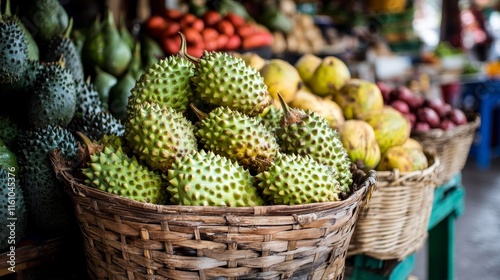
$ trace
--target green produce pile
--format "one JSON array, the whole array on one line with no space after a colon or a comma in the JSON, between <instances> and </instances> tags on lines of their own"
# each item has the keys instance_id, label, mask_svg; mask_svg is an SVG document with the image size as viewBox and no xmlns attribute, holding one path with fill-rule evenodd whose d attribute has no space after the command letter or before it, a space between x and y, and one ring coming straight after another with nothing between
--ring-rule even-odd
<instances>
[{"instance_id":1,"label":"green produce pile","mask_svg":"<svg viewBox=\"0 0 500 280\"><path fill-rule=\"evenodd\" d=\"M312 111L289 107L282 99L273 101L262 74L242 59L225 52L205 51L199 59L186 53L186 41L182 33L180 53L154 61L151 56L142 57L137 40L127 41L124 30L116 29L111 12L103 22L96 20L82 43L76 43L72 23L56 0L34 2L32 9L55 11L54 18L37 27L46 31L30 35L17 16L10 14L10 6L0 15L0 83L2 100L0 119L0 138L6 142L0 146L0 178L17 171L18 206L21 211L17 215L27 221L27 231L50 236L64 233L74 220L71 202L53 171L47 154L58 147L88 186L143 202L161 204L218 206L231 207L282 204L291 205L342 200L350 194L352 185L351 161L338 134L325 118ZM29 51L38 47L39 57Z\"/></svg>"},{"instance_id":2,"label":"green produce pile","mask_svg":"<svg viewBox=\"0 0 500 280\"><path fill-rule=\"evenodd\" d=\"M1 181L3 205L7 206L11 200L10 192L16 195L15 199L18 223L16 236L17 240L30 233L49 237L61 235L72 229L71 225L76 225L71 202L63 190L62 185L54 174L47 154L54 148L62 148L64 156L70 158L75 156L78 150L77 131L83 133L93 140L99 140L105 135L123 135L125 128L123 121L127 99L137 78L163 55L157 44L147 37L133 38L123 25L119 29L115 26L113 15L109 11L104 22L96 21L93 32L72 30L73 22L58 0L37 0L24 10L23 16L14 13L9 0L5 4L5 9L0 12L0 116L0 176L7 179ZM10 215L6 206L0 213L4 222ZM0 251L4 250L8 244L1 243ZM2 230L8 228L2 225Z\"/></svg>"}]
</instances>

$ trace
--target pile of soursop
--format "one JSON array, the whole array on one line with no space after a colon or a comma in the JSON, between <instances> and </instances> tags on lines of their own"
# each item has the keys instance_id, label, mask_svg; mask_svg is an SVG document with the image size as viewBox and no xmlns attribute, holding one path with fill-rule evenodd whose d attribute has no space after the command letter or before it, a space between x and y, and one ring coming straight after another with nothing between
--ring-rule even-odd
<instances>
[{"instance_id":1,"label":"pile of soursop","mask_svg":"<svg viewBox=\"0 0 500 280\"><path fill-rule=\"evenodd\" d=\"M128 100L127 117L124 121L125 131L123 136L107 136L97 141L85 140L86 152L91 151L89 159L81 168L86 184L114 194L149 203L200 206L219 206L234 207L283 204L292 205L341 200L349 195L352 182L351 161L336 132L323 117L314 112L291 108L281 99L281 106L274 105L261 75L256 69L246 65L243 60L228 53L204 51L200 58L193 57L186 53L184 36L180 34L182 38L180 53L165 58L152 65L137 81Z\"/></svg>"},{"instance_id":2,"label":"pile of soursop","mask_svg":"<svg viewBox=\"0 0 500 280\"><path fill-rule=\"evenodd\" d=\"M0 160L9 154L10 162L0 161L0 184L2 208L0 212L1 220L5 221L13 216L7 207L15 199L9 200L9 192L15 193L16 216L18 223L16 237L18 241L27 234L50 236L63 235L76 224L70 199L64 192L62 183L56 178L47 154L54 148L61 148L64 156L70 158L76 155L78 148L77 131L83 132L93 140L101 139L104 135L123 135L125 126L121 121L106 109L92 81L85 74L79 52L70 36L72 28L72 21L58 0L36 0L24 9L11 9L10 1L4 2L0 12L0 100ZM6 248L7 244L1 243L0 251ZM12 12L13 10L22 11L22 15ZM2 230L9 228L2 224Z\"/></svg>"}]
</instances>

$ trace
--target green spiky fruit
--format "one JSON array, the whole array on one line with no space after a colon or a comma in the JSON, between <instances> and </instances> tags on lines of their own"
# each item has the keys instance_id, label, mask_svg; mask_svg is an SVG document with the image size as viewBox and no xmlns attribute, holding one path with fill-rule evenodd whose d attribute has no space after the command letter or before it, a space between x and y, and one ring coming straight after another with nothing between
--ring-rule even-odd
<instances>
[{"instance_id":1,"label":"green spiky fruit","mask_svg":"<svg viewBox=\"0 0 500 280\"><path fill-rule=\"evenodd\" d=\"M39 61L31 60L27 60L26 64L26 69L20 80L19 80L15 83L11 85L11 89L18 92L23 93L28 92L33 86L35 82L36 78L36 77L40 71L44 66L44 63L40 63Z\"/></svg>"},{"instance_id":2,"label":"green spiky fruit","mask_svg":"<svg viewBox=\"0 0 500 280\"><path fill-rule=\"evenodd\" d=\"M115 134L104 134L97 142L97 144L103 146L110 147L116 150L120 147L124 152L128 154L128 148L125 143L125 138L124 140L123 136L119 136Z\"/></svg>"},{"instance_id":3,"label":"green spiky fruit","mask_svg":"<svg viewBox=\"0 0 500 280\"><path fill-rule=\"evenodd\" d=\"M16 177L18 173L18 168L17 159L16 155L10 150L8 146L5 145L5 144L0 137L0 168L3 168L15 175Z\"/></svg>"},{"instance_id":4,"label":"green spiky fruit","mask_svg":"<svg viewBox=\"0 0 500 280\"><path fill-rule=\"evenodd\" d=\"M90 161L87 167L81 170L86 177L85 182L90 185L101 190L142 202L146 202L156 204L164 204L166 200L166 185L160 174L157 174L138 162L134 156L130 157L123 152L121 148L116 149L110 146L105 146L102 151L90 156Z\"/></svg>"},{"instance_id":5,"label":"green spiky fruit","mask_svg":"<svg viewBox=\"0 0 500 280\"><path fill-rule=\"evenodd\" d=\"M48 125L66 127L74 116L76 108L76 83L71 73L60 65L56 63L49 63L40 69L33 86L32 91L27 102L28 113L27 117L28 125L34 128L42 128Z\"/></svg>"},{"instance_id":6,"label":"green spiky fruit","mask_svg":"<svg viewBox=\"0 0 500 280\"><path fill-rule=\"evenodd\" d=\"M175 158L194 153L197 149L197 140L194 134L194 126L179 112L169 107L162 107L155 103L144 103L129 111L130 115L125 122L125 137L130 148L140 159L145 161L151 168L166 171L170 168Z\"/></svg>"},{"instance_id":7,"label":"green spiky fruit","mask_svg":"<svg viewBox=\"0 0 500 280\"><path fill-rule=\"evenodd\" d=\"M61 34L52 38L48 43L42 56L44 61L55 62L61 59L64 61L65 68L73 75L76 81L84 81L84 72L83 65L75 45L69 36L70 36L71 31L73 23L73 19L70 19L68 26L64 34Z\"/></svg>"},{"instance_id":8,"label":"green spiky fruit","mask_svg":"<svg viewBox=\"0 0 500 280\"><path fill-rule=\"evenodd\" d=\"M261 171L265 170L274 159L275 155L279 151L279 147L273 134L255 119L237 111L234 111L226 107L217 107L207 115L201 115L201 120L195 135L200 138L200 143L207 149L236 161L241 165L249 168L253 170Z\"/></svg>"},{"instance_id":9,"label":"green spiky fruit","mask_svg":"<svg viewBox=\"0 0 500 280\"><path fill-rule=\"evenodd\" d=\"M351 162L348 154L341 141L338 133L331 127L324 117L322 117L315 112L309 110L305 111L300 109L290 107L281 99L284 110L284 115L281 123L281 127L276 131L278 142L283 152L291 154L296 154L304 156L309 155L314 159L320 163L335 168L342 188L345 192L349 192L349 187L352 183Z\"/></svg>"},{"instance_id":10,"label":"green spiky fruit","mask_svg":"<svg viewBox=\"0 0 500 280\"><path fill-rule=\"evenodd\" d=\"M256 175L258 182L258 186L262 191L264 196L273 204L297 205L310 203L336 201L340 200L341 186L337 179L336 171L332 168L315 161L311 156L300 156L293 154L289 155L285 154L280 154L268 170Z\"/></svg>"},{"instance_id":11,"label":"green spiky fruit","mask_svg":"<svg viewBox=\"0 0 500 280\"><path fill-rule=\"evenodd\" d=\"M259 72L254 68L246 65L242 58L237 58L228 53L220 52L211 52L205 51L200 59L196 64L195 75L191 78L196 92L203 101L219 106L226 106L232 109L246 114L250 116L254 116L259 114L271 104L271 98L263 79Z\"/></svg>"},{"instance_id":12,"label":"green spiky fruit","mask_svg":"<svg viewBox=\"0 0 500 280\"><path fill-rule=\"evenodd\" d=\"M53 236L62 234L70 229L69 225L74 225L75 219L73 213L73 206L68 196L64 191L63 185L56 177L49 159L48 154L52 149L61 148L63 156L68 159L73 158L76 154L78 144L74 136L66 129L59 127L46 126L48 127L27 131L20 136L18 141L19 147L18 158L19 168L19 180L24 192L28 211L30 214L30 223L37 232Z\"/></svg>"},{"instance_id":13,"label":"green spiky fruit","mask_svg":"<svg viewBox=\"0 0 500 280\"><path fill-rule=\"evenodd\" d=\"M81 117L74 117L70 123L67 128L72 132L80 131L86 135L92 140L97 140L101 139L103 135L108 134L112 134L122 136L124 133L125 128L121 121L114 117L111 113L107 112L101 112L93 114L88 114Z\"/></svg>"},{"instance_id":14,"label":"green spiky fruit","mask_svg":"<svg viewBox=\"0 0 500 280\"><path fill-rule=\"evenodd\" d=\"M195 154L176 159L172 167L168 172L168 176L169 185L167 189L171 196L171 202L175 204L197 206L222 206L233 207L254 206L263 205L263 199L257 195L257 190L254 185L254 180L249 171L240 166L236 162L221 156L217 155L210 151L201 150Z\"/></svg>"},{"instance_id":15,"label":"green spiky fruit","mask_svg":"<svg viewBox=\"0 0 500 280\"><path fill-rule=\"evenodd\" d=\"M76 86L76 101L75 116L81 116L89 114L93 114L98 113L104 111L104 108L100 99L100 96L92 82L88 81L84 82L85 81L77 81Z\"/></svg>"},{"instance_id":16,"label":"green spiky fruit","mask_svg":"<svg viewBox=\"0 0 500 280\"><path fill-rule=\"evenodd\" d=\"M25 204L24 193L20 187L17 179L10 169L0 167L0 221L1 219L0 235L5 238L0 238L0 250L3 252L7 251L13 244L17 244L25 234L27 229L27 213ZM7 227L13 223L14 223L14 227ZM15 234L12 236L12 229ZM12 240L16 243L11 243Z\"/></svg>"},{"instance_id":17,"label":"green spiky fruit","mask_svg":"<svg viewBox=\"0 0 500 280\"><path fill-rule=\"evenodd\" d=\"M261 114L257 115L256 118L258 120L270 131L274 132L275 130L276 129L280 127L280 123L284 113L282 109L275 106L269 106L267 110Z\"/></svg>"},{"instance_id":18,"label":"green spiky fruit","mask_svg":"<svg viewBox=\"0 0 500 280\"><path fill-rule=\"evenodd\" d=\"M28 42L23 30L22 24L16 16L11 15L9 2L8 1L4 15L0 11L0 85L5 84L11 84L21 79L27 66L28 54Z\"/></svg>"},{"instance_id":19,"label":"green spiky fruit","mask_svg":"<svg viewBox=\"0 0 500 280\"><path fill-rule=\"evenodd\" d=\"M178 56L170 56L157 62L150 67L145 74L142 75L131 92L128 103L129 107L148 102L153 102L163 106L171 107L176 110L181 111L185 111L192 98L192 92L190 82L190 78L194 73L194 64L185 58Z\"/></svg>"},{"instance_id":20,"label":"green spiky fruit","mask_svg":"<svg viewBox=\"0 0 500 280\"><path fill-rule=\"evenodd\" d=\"M68 25L69 19L66 10L59 0L36 0L34 1L30 1L30 4L27 8L26 15L28 19L37 19L32 21L33 28L37 30L36 37L44 41L47 41L56 36L62 34Z\"/></svg>"},{"instance_id":21,"label":"green spiky fruit","mask_svg":"<svg viewBox=\"0 0 500 280\"><path fill-rule=\"evenodd\" d=\"M16 137L21 133L21 128L18 123L16 119L11 118L10 116L4 116L0 115L0 139L4 142L7 147L12 148L15 142Z\"/></svg>"}]
</instances>

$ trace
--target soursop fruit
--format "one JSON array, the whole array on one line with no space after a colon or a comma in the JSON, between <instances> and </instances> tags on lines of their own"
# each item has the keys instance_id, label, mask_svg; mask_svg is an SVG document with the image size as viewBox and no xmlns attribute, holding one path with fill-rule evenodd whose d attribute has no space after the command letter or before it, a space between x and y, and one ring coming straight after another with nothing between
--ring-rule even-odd
<instances>
[{"instance_id":1,"label":"soursop fruit","mask_svg":"<svg viewBox=\"0 0 500 280\"><path fill-rule=\"evenodd\" d=\"M350 191L349 187L352 183L351 162L348 154L341 141L338 132L331 127L325 118L310 110L305 111L297 108L291 108L280 98L284 111L284 115L281 122L281 127L275 131L281 149L284 153L302 155L302 156L309 155L314 159L320 163L332 167L336 170L342 189L347 193Z\"/></svg>"},{"instance_id":2,"label":"soursop fruit","mask_svg":"<svg viewBox=\"0 0 500 280\"><path fill-rule=\"evenodd\" d=\"M74 136L67 130L61 127L55 126L48 126L46 127L27 131L18 137L18 161L20 169L19 174L20 184L23 189L26 201L26 205L29 215L29 224L35 232L42 234L53 236L66 232L72 228L75 224L75 218L73 214L73 206L69 198L63 189L63 185L56 177L52 168L48 154L52 150L56 148L61 148L63 156L68 159L72 158L76 155L78 143Z\"/></svg>"},{"instance_id":3,"label":"soursop fruit","mask_svg":"<svg viewBox=\"0 0 500 280\"><path fill-rule=\"evenodd\" d=\"M22 131L22 129L17 119L13 118L9 116L0 115L0 139L4 142L7 147L12 148L13 148L17 137Z\"/></svg>"},{"instance_id":4,"label":"soursop fruit","mask_svg":"<svg viewBox=\"0 0 500 280\"><path fill-rule=\"evenodd\" d=\"M120 147L116 148L111 145L109 146L104 146L101 152L98 152L90 156L90 160L87 164L87 167L82 169L82 173L86 176L85 182L90 185L101 190L142 202L157 204L163 204L167 201L166 182L162 179L161 175L150 170L145 166L137 161L134 156L129 157Z\"/></svg>"},{"instance_id":5,"label":"soursop fruit","mask_svg":"<svg viewBox=\"0 0 500 280\"><path fill-rule=\"evenodd\" d=\"M76 109L76 83L71 73L58 63L47 63L39 70L27 101L27 107L28 111L27 118L28 125L33 128L43 128L49 125L56 126L66 127L74 116Z\"/></svg>"},{"instance_id":6,"label":"soursop fruit","mask_svg":"<svg viewBox=\"0 0 500 280\"><path fill-rule=\"evenodd\" d=\"M254 116L259 114L272 103L272 100L262 76L255 68L246 65L242 59L225 52L214 52L204 51L199 61L195 63L195 75L191 78L196 93L200 99L208 103L219 106L226 106L233 110L241 112L250 116Z\"/></svg>"},{"instance_id":7,"label":"soursop fruit","mask_svg":"<svg viewBox=\"0 0 500 280\"><path fill-rule=\"evenodd\" d=\"M209 151L202 150L194 154L176 159L172 167L168 172L167 177L169 184L167 189L171 197L171 202L174 204L196 206L222 206L233 207L254 206L263 205L263 200L258 194L257 190L254 184L255 178L245 169L234 161Z\"/></svg>"},{"instance_id":8,"label":"soursop fruit","mask_svg":"<svg viewBox=\"0 0 500 280\"><path fill-rule=\"evenodd\" d=\"M69 124L67 129L73 133L77 131L81 132L88 136L92 140L98 140L102 138L106 134L112 134L120 136L124 135L125 128L121 121L116 118L110 113L106 111L97 113L84 115L80 117L75 116Z\"/></svg>"},{"instance_id":9,"label":"soursop fruit","mask_svg":"<svg viewBox=\"0 0 500 280\"><path fill-rule=\"evenodd\" d=\"M190 78L194 73L194 64L186 58L176 55L172 55L156 62L144 73L136 83L131 92L128 102L128 107L131 107L142 104L144 102L153 102L162 106L166 106L182 112L186 110L188 105L191 101L193 95L191 87Z\"/></svg>"},{"instance_id":10,"label":"soursop fruit","mask_svg":"<svg viewBox=\"0 0 500 280\"><path fill-rule=\"evenodd\" d=\"M12 240L17 244L26 233L27 229L27 213L25 205L24 194L18 183L18 178L13 176L13 171L0 166L0 221L0 234L2 237L0 240L0 251L5 252L9 247L13 245ZM13 229L15 233L15 238L13 239L7 238L11 236L11 228L9 226L11 222L15 222ZM16 219L15 221L11 220L14 218Z\"/></svg>"},{"instance_id":11,"label":"soursop fruit","mask_svg":"<svg viewBox=\"0 0 500 280\"><path fill-rule=\"evenodd\" d=\"M284 114L283 110L282 109L275 106L269 106L267 110L260 114L255 117L258 120L270 131L273 132L278 128L280 127L281 120Z\"/></svg>"},{"instance_id":12,"label":"soursop fruit","mask_svg":"<svg viewBox=\"0 0 500 280\"><path fill-rule=\"evenodd\" d=\"M94 84L89 80L85 81L76 81L76 101L75 116L81 116L89 114L95 114L100 112L105 111L98 92L95 88Z\"/></svg>"},{"instance_id":13,"label":"soursop fruit","mask_svg":"<svg viewBox=\"0 0 500 280\"><path fill-rule=\"evenodd\" d=\"M335 169L317 162L311 156L301 156L293 154L289 155L281 153L271 165L268 170L256 175L258 183L258 188L262 191L264 198L273 204L295 205L319 202L339 201L342 191Z\"/></svg>"},{"instance_id":14,"label":"soursop fruit","mask_svg":"<svg viewBox=\"0 0 500 280\"><path fill-rule=\"evenodd\" d=\"M169 169L176 157L181 157L185 155L194 153L198 148L197 140L194 134L194 125L185 118L182 113L169 107L162 107L156 103L148 103L146 102L129 111L129 116L125 122L125 131L124 136L132 152L137 155L139 159L145 161L152 169L166 171Z\"/></svg>"},{"instance_id":15,"label":"soursop fruit","mask_svg":"<svg viewBox=\"0 0 500 280\"><path fill-rule=\"evenodd\" d=\"M28 42L23 30L22 24L16 16L11 14L10 7L10 1L8 1L3 15L0 11L0 85L6 85L14 83L21 79L27 66L28 56Z\"/></svg>"},{"instance_id":16,"label":"soursop fruit","mask_svg":"<svg viewBox=\"0 0 500 280\"><path fill-rule=\"evenodd\" d=\"M274 159L275 155L279 151L279 147L273 134L269 131L256 119L248 116L238 111L234 111L227 107L217 107L208 114L204 114L198 111L200 115L201 120L198 124L195 134L199 139L203 147L208 150L236 161L241 165L253 170L260 172L266 169Z\"/></svg>"},{"instance_id":17,"label":"soursop fruit","mask_svg":"<svg viewBox=\"0 0 500 280\"><path fill-rule=\"evenodd\" d=\"M73 76L76 81L84 81L84 71L81 59L74 43L70 38L70 36L73 24L73 19L71 18L67 27L64 33L51 38L44 49L42 56L43 61L50 62L55 62L61 59L64 63L65 67Z\"/></svg>"}]
</instances>

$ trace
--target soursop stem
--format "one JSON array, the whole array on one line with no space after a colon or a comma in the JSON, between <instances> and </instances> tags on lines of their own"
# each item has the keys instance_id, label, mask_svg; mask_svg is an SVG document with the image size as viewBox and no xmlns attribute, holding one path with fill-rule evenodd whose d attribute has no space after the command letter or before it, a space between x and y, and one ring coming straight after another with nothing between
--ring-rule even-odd
<instances>
[{"instance_id":1,"label":"soursop stem","mask_svg":"<svg viewBox=\"0 0 500 280\"><path fill-rule=\"evenodd\" d=\"M197 58L188 54L187 51L187 46L186 39L183 33L179 31L180 32L178 32L181 38L181 45L180 50L178 54L180 56L186 58L194 63L197 63L201 60Z\"/></svg>"},{"instance_id":2,"label":"soursop stem","mask_svg":"<svg viewBox=\"0 0 500 280\"><path fill-rule=\"evenodd\" d=\"M300 111L289 107L287 103L284 100L280 93L278 92L277 94L283 109L284 113L281 123L282 126L287 126L296 123L301 123L306 116L307 114L304 113Z\"/></svg>"},{"instance_id":3,"label":"soursop stem","mask_svg":"<svg viewBox=\"0 0 500 280\"><path fill-rule=\"evenodd\" d=\"M63 35L65 38L69 38L70 36L73 25L73 20L72 16L69 20L67 28L64 33Z\"/></svg>"},{"instance_id":4,"label":"soursop stem","mask_svg":"<svg viewBox=\"0 0 500 280\"><path fill-rule=\"evenodd\" d=\"M88 152L88 156L90 156L98 152L101 152L103 148L102 145L97 145L90 140L86 135L79 131L76 131L76 133L81 139L85 147L87 152Z\"/></svg>"},{"instance_id":5,"label":"soursop stem","mask_svg":"<svg viewBox=\"0 0 500 280\"><path fill-rule=\"evenodd\" d=\"M199 119L199 120L203 120L204 119L207 117L207 114L198 109L193 103L190 103L190 106L191 108L195 113Z\"/></svg>"},{"instance_id":6,"label":"soursop stem","mask_svg":"<svg viewBox=\"0 0 500 280\"><path fill-rule=\"evenodd\" d=\"M11 16L10 0L7 0L6 3L5 11L4 15L7 17Z\"/></svg>"}]
</instances>

